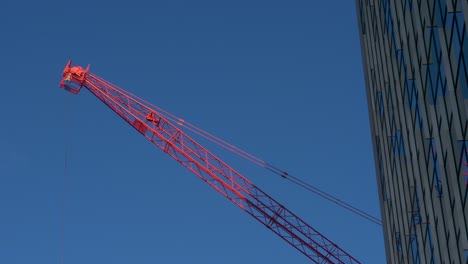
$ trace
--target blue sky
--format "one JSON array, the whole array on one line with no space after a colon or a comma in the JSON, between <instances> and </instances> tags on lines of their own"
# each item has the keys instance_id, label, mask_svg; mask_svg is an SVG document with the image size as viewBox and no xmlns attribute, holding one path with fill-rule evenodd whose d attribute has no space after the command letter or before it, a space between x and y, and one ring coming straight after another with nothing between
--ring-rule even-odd
<instances>
[{"instance_id":1,"label":"blue sky","mask_svg":"<svg viewBox=\"0 0 468 264\"><path fill-rule=\"evenodd\" d=\"M147 141L86 90L75 96L58 88L61 73L68 59L79 65L91 64L92 72L318 187L380 218L357 23L354 1L117 1L21 1L5 0L0 11L0 27L2 34L0 45L1 112L3 124L0 133L0 263L61 263L61 218L65 215L64 263L308 263L305 257ZM208 145L217 154L261 188L358 259L366 263L385 263L381 228L279 178ZM64 210L64 149L69 146L67 189Z\"/></svg>"}]
</instances>

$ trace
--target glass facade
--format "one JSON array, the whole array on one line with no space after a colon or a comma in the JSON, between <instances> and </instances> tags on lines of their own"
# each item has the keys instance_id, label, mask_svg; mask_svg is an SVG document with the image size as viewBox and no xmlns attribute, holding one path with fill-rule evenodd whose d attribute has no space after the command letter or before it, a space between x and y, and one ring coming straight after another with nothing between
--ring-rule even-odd
<instances>
[{"instance_id":1,"label":"glass facade","mask_svg":"<svg viewBox=\"0 0 468 264\"><path fill-rule=\"evenodd\" d=\"M386 250L388 263L468 263L468 118L468 0L356 0L369 111Z\"/></svg>"}]
</instances>

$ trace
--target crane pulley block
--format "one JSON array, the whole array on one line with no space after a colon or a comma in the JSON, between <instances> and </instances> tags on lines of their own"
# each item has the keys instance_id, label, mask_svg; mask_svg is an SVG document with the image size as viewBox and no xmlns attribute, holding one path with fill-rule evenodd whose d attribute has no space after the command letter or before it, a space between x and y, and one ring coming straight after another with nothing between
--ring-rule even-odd
<instances>
[{"instance_id":1,"label":"crane pulley block","mask_svg":"<svg viewBox=\"0 0 468 264\"><path fill-rule=\"evenodd\" d=\"M69 60L63 71L63 75L62 79L60 83L60 87L75 94L78 94L81 89L82 88L86 78L86 76L89 71L90 65L88 65L86 69L81 68L83 67L77 66L71 66L71 60Z\"/></svg>"}]
</instances>

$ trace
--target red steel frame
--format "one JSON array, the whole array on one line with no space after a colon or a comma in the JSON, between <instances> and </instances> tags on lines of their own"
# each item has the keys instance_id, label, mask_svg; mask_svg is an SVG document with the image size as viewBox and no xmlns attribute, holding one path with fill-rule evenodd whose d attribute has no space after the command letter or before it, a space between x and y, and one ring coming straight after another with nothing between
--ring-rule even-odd
<instances>
[{"instance_id":1,"label":"red steel frame","mask_svg":"<svg viewBox=\"0 0 468 264\"><path fill-rule=\"evenodd\" d=\"M138 131L146 138L220 193L286 241L315 263L361 263L354 258L256 186L224 162L165 119L156 111L150 108L146 102L120 88L89 72L89 66L85 69L79 66L72 66L70 60L64 69L60 87L77 95L82 87L86 88Z\"/></svg>"}]
</instances>

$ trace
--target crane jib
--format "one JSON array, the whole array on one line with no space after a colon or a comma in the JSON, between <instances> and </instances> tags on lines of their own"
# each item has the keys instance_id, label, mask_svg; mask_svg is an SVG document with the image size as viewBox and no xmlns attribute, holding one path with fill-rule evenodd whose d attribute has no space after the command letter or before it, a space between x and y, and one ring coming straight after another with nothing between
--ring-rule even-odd
<instances>
[{"instance_id":1,"label":"crane jib","mask_svg":"<svg viewBox=\"0 0 468 264\"><path fill-rule=\"evenodd\" d=\"M239 173L204 147L187 135L143 100L99 77L89 72L89 65L85 68L75 66L69 61L64 69L62 78L60 82L60 87L75 94L79 93L81 89L85 88L98 98L151 142L177 161L220 193L234 203L283 239L315 263L361 263L353 257L260 189Z\"/></svg>"}]
</instances>

